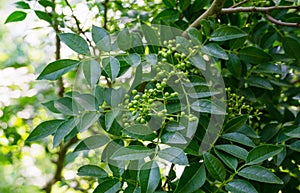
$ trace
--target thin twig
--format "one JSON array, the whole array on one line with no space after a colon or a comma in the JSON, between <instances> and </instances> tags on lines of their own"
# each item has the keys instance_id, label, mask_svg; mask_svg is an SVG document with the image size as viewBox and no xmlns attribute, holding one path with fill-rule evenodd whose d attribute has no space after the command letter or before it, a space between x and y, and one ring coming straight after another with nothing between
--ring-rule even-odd
<instances>
[{"instance_id":1,"label":"thin twig","mask_svg":"<svg viewBox=\"0 0 300 193\"><path fill-rule=\"evenodd\" d=\"M184 31L182 35L185 37L186 37L189 30L194 27L195 28L199 27L200 23L201 20L206 19L210 16L215 16L219 15L221 11L225 0L214 0L211 6L199 17Z\"/></svg>"},{"instance_id":2,"label":"thin twig","mask_svg":"<svg viewBox=\"0 0 300 193\"><path fill-rule=\"evenodd\" d=\"M284 22L278 20L274 18L267 13L266 14L266 18L271 22L277 25L285 26L290 27L296 27L300 28L300 23L296 23Z\"/></svg>"},{"instance_id":3,"label":"thin twig","mask_svg":"<svg viewBox=\"0 0 300 193\"><path fill-rule=\"evenodd\" d=\"M240 13L241 12L262 12L264 13L269 12L275 10L295 9L300 9L300 5L296 5L298 6L279 6L261 7L244 7L226 8L222 8L220 12L220 14Z\"/></svg>"},{"instance_id":4,"label":"thin twig","mask_svg":"<svg viewBox=\"0 0 300 193\"><path fill-rule=\"evenodd\" d=\"M92 42L86 35L84 30L83 32L83 30L80 26L80 22L78 18L74 15L74 11L71 5L68 1L69 0L65 0L65 1L67 5L71 11L72 15L71 15L72 17L75 21L75 23L79 33L83 35L86 39L91 47L93 46L92 43Z\"/></svg>"},{"instance_id":5,"label":"thin twig","mask_svg":"<svg viewBox=\"0 0 300 193\"><path fill-rule=\"evenodd\" d=\"M245 0L243 1L238 3L231 6L230 8L233 8L238 7L248 2L250 0Z\"/></svg>"},{"instance_id":6,"label":"thin twig","mask_svg":"<svg viewBox=\"0 0 300 193\"><path fill-rule=\"evenodd\" d=\"M104 11L104 17L103 15L104 19L104 23L103 28L106 29L107 29L108 18L107 18L108 4L109 0L105 0L103 3Z\"/></svg>"}]
</instances>

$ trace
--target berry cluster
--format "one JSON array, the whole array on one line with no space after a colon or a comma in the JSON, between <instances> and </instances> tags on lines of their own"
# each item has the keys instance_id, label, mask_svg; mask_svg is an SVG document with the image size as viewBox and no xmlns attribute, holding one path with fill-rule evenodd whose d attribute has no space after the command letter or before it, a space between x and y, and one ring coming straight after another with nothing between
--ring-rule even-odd
<instances>
[{"instance_id":1,"label":"berry cluster","mask_svg":"<svg viewBox=\"0 0 300 193\"><path fill-rule=\"evenodd\" d=\"M250 126L252 123L252 119L257 118L255 119L260 120L260 115L263 113L258 110L260 109L254 109L253 107L246 103L245 98L244 96L237 95L237 94L233 92L231 88L226 88L227 96L227 104L228 108L229 116L230 119L236 117L237 115L248 114L249 116L249 122Z\"/></svg>"}]
</instances>

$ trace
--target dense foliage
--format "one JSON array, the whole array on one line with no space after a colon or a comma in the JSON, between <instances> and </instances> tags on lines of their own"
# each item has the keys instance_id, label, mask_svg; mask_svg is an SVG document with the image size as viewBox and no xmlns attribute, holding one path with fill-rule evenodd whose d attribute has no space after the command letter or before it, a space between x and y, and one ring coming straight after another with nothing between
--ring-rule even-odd
<instances>
[{"instance_id":1,"label":"dense foliage","mask_svg":"<svg viewBox=\"0 0 300 193\"><path fill-rule=\"evenodd\" d=\"M58 158L55 162L57 169L55 175L44 188L48 193L56 182L63 181L62 172L67 154L74 157L70 162L77 156L90 161L78 168L78 176L89 180L89 185L82 188L79 182L75 188L84 191L93 188L95 193L110 192L140 192L144 193L159 192L189 193L196 192L279 192L298 192L300 179L299 171L300 131L300 54L300 23L299 7L296 2L284 0L279 1L185 0L164 0L160 3L149 1L83 1L79 4L71 4L66 0L38 0L38 6L34 6L31 0L16 2L18 9L8 16L6 23L25 20L31 10L56 33L54 59L38 75L37 80L57 81L58 96L42 104L53 113L54 119L46 120L33 129L26 140L26 145L33 143L46 143L45 138L52 136L52 147L57 149ZM75 54L67 58L62 58L63 46L70 48ZM76 14L83 4L87 7L84 17L88 23ZM178 171L183 168L182 174Z\"/></svg>"}]
</instances>

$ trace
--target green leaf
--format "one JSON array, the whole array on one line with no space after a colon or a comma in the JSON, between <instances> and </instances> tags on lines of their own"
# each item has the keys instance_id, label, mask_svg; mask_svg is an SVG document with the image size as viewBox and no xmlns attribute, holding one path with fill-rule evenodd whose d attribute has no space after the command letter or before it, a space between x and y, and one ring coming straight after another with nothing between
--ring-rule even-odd
<instances>
[{"instance_id":1,"label":"green leaf","mask_svg":"<svg viewBox=\"0 0 300 193\"><path fill-rule=\"evenodd\" d=\"M64 121L65 120L49 120L51 121L46 121L39 124L30 134L26 140L28 142L34 141L47 137L49 135L53 134L56 130Z\"/></svg>"},{"instance_id":2,"label":"green leaf","mask_svg":"<svg viewBox=\"0 0 300 193\"><path fill-rule=\"evenodd\" d=\"M57 129L54 135L53 143L53 147L56 147L64 138L66 136L72 131L77 124L78 122L78 120L74 118L72 118L68 120L61 124Z\"/></svg>"},{"instance_id":3,"label":"green leaf","mask_svg":"<svg viewBox=\"0 0 300 193\"><path fill-rule=\"evenodd\" d=\"M188 34L194 44L199 45L203 44L202 43L202 35L199 30L193 27L189 29Z\"/></svg>"},{"instance_id":4,"label":"green leaf","mask_svg":"<svg viewBox=\"0 0 300 193\"><path fill-rule=\"evenodd\" d=\"M174 123L170 122L172 123L168 123L165 128L167 130L165 131L173 132L180 131L185 129L185 127L175 122Z\"/></svg>"},{"instance_id":5,"label":"green leaf","mask_svg":"<svg viewBox=\"0 0 300 193\"><path fill-rule=\"evenodd\" d=\"M239 57L246 62L247 62L255 64L259 64L268 62L272 60L272 56L262 50L258 48L254 47L246 47L239 51Z\"/></svg>"},{"instance_id":6,"label":"green leaf","mask_svg":"<svg viewBox=\"0 0 300 193\"><path fill-rule=\"evenodd\" d=\"M88 44L87 43L85 39L84 39L80 36L76 34L70 33L63 33L58 35L61 41L65 43L66 45L74 51L78 53L78 54L87 55L87 56L91 55Z\"/></svg>"},{"instance_id":7,"label":"green leaf","mask_svg":"<svg viewBox=\"0 0 300 193\"><path fill-rule=\"evenodd\" d=\"M300 65L300 54L299 56L300 50L300 46L299 42L295 39L290 37L286 37L284 38L283 39L283 47L286 55L287 55L296 59L298 65Z\"/></svg>"},{"instance_id":8,"label":"green leaf","mask_svg":"<svg viewBox=\"0 0 300 193\"><path fill-rule=\"evenodd\" d=\"M122 147L115 152L112 156L111 159L118 160L139 160L151 155L152 154L155 152L153 150L143 146L139 145L130 145L132 146Z\"/></svg>"},{"instance_id":9,"label":"green leaf","mask_svg":"<svg viewBox=\"0 0 300 193\"><path fill-rule=\"evenodd\" d=\"M240 147L235 145L225 144L223 145L216 145L215 148L223 151L243 160L246 160L248 153L248 151L243 148Z\"/></svg>"},{"instance_id":10,"label":"green leaf","mask_svg":"<svg viewBox=\"0 0 300 193\"><path fill-rule=\"evenodd\" d=\"M30 9L30 8L29 4L23 1L19 1L15 3L13 4L15 4L17 8L24 9Z\"/></svg>"},{"instance_id":11,"label":"green leaf","mask_svg":"<svg viewBox=\"0 0 300 193\"><path fill-rule=\"evenodd\" d=\"M290 137L296 138L300 138L300 127L297 127L292 130L288 132L285 132L284 134Z\"/></svg>"},{"instance_id":12,"label":"green leaf","mask_svg":"<svg viewBox=\"0 0 300 193\"><path fill-rule=\"evenodd\" d=\"M118 114L119 113L113 110L110 111L108 111L105 115L105 126L107 131L109 131L114 121Z\"/></svg>"},{"instance_id":13,"label":"green leaf","mask_svg":"<svg viewBox=\"0 0 300 193\"><path fill-rule=\"evenodd\" d=\"M106 180L99 184L93 192L94 193L114 193L118 192L121 188L121 184L122 185L120 181L116 179L108 179L110 180Z\"/></svg>"},{"instance_id":14,"label":"green leaf","mask_svg":"<svg viewBox=\"0 0 300 193\"><path fill-rule=\"evenodd\" d=\"M143 33L145 38L147 42L148 48L149 46L150 53L158 53L158 46L160 45L158 35L153 28L152 28L146 24L142 23L141 28L142 26ZM167 0L170 1L174 2L174 0Z\"/></svg>"},{"instance_id":15,"label":"green leaf","mask_svg":"<svg viewBox=\"0 0 300 193\"><path fill-rule=\"evenodd\" d=\"M284 148L275 145L271 145L267 144L266 145L262 145L255 148L250 151L247 157L246 162L247 160L247 165L251 165L260 163L261 162L268 159L269 158L274 156L281 152L283 149Z\"/></svg>"},{"instance_id":16,"label":"green leaf","mask_svg":"<svg viewBox=\"0 0 300 193\"><path fill-rule=\"evenodd\" d=\"M141 58L140 55L136 54L137 53L133 53L131 54L130 54L125 57L124 58L126 62L130 65L134 67L138 66L141 62Z\"/></svg>"},{"instance_id":17,"label":"green leaf","mask_svg":"<svg viewBox=\"0 0 300 193\"><path fill-rule=\"evenodd\" d=\"M251 147L255 147L256 146L250 138L245 135L241 133L235 132L231 132L233 133L227 133L222 135L221 137L228 140L238 143Z\"/></svg>"},{"instance_id":18,"label":"green leaf","mask_svg":"<svg viewBox=\"0 0 300 193\"><path fill-rule=\"evenodd\" d=\"M102 63L104 70L107 74L111 80L112 81L114 81L117 76L118 76L120 69L120 65L119 61L114 57L112 56L108 57L102 59Z\"/></svg>"},{"instance_id":19,"label":"green leaf","mask_svg":"<svg viewBox=\"0 0 300 193\"><path fill-rule=\"evenodd\" d=\"M225 180L226 176L226 170L224 166L219 159L218 159L213 155L207 152L203 155L204 159L204 163L208 171L211 175L214 178L219 181L223 182Z\"/></svg>"},{"instance_id":20,"label":"green leaf","mask_svg":"<svg viewBox=\"0 0 300 193\"><path fill-rule=\"evenodd\" d=\"M10 14L7 18L5 22L5 24L7 23L14 22L23 21L26 17L27 15L28 14L22 11L14 11L14 12Z\"/></svg>"},{"instance_id":21,"label":"green leaf","mask_svg":"<svg viewBox=\"0 0 300 193\"><path fill-rule=\"evenodd\" d=\"M242 73L242 65L240 61L240 60L237 55L233 54L229 54L229 59L226 64L228 69L233 75L235 78L239 79L241 77Z\"/></svg>"},{"instance_id":22,"label":"green leaf","mask_svg":"<svg viewBox=\"0 0 300 193\"><path fill-rule=\"evenodd\" d=\"M166 160L172 163L182 165L186 165L188 164L188 160L183 150L179 148L175 147L171 147L164 149L158 152L158 156L161 158Z\"/></svg>"},{"instance_id":23,"label":"green leaf","mask_svg":"<svg viewBox=\"0 0 300 193\"><path fill-rule=\"evenodd\" d=\"M239 179L236 179L228 183L225 187L226 190L232 193L258 193L254 187L247 181Z\"/></svg>"},{"instance_id":24,"label":"green leaf","mask_svg":"<svg viewBox=\"0 0 300 193\"><path fill-rule=\"evenodd\" d=\"M215 149L214 150L215 152L218 157L230 168L235 171L236 171L236 169L238 165L238 159L226 153L224 153Z\"/></svg>"},{"instance_id":25,"label":"green leaf","mask_svg":"<svg viewBox=\"0 0 300 193\"><path fill-rule=\"evenodd\" d=\"M87 60L82 62L82 67L84 76L90 87L93 88L95 87L99 79L101 74L101 70L100 66L97 61L96 61L92 59L91 60Z\"/></svg>"},{"instance_id":26,"label":"green leaf","mask_svg":"<svg viewBox=\"0 0 300 193\"><path fill-rule=\"evenodd\" d=\"M177 132L168 132L164 134L163 134L161 138L162 143L169 144L187 144L187 141L186 140L181 133Z\"/></svg>"},{"instance_id":27,"label":"green leaf","mask_svg":"<svg viewBox=\"0 0 300 193\"><path fill-rule=\"evenodd\" d=\"M236 117L230 120L226 123L224 127L224 131L228 132L232 132L237 130L244 126L245 125L248 118L248 115L241 115L243 116Z\"/></svg>"},{"instance_id":28,"label":"green leaf","mask_svg":"<svg viewBox=\"0 0 300 193\"><path fill-rule=\"evenodd\" d=\"M271 84L267 79L259 77L251 76L247 81L247 83L251 86L265 89L269 90L273 90L273 86Z\"/></svg>"},{"instance_id":29,"label":"green leaf","mask_svg":"<svg viewBox=\"0 0 300 193\"><path fill-rule=\"evenodd\" d=\"M52 80L56 80L66 73L73 69L74 67L78 66L80 62L76 60L64 59L60 59L62 60L58 60L51 63L46 66L41 73L37 78L37 80L43 80L41 79Z\"/></svg>"},{"instance_id":30,"label":"green leaf","mask_svg":"<svg viewBox=\"0 0 300 193\"><path fill-rule=\"evenodd\" d=\"M215 103L207 99L201 99L199 100L194 102L191 106L192 109L198 112L209 113L213 114L222 115L226 114L226 110L222 106Z\"/></svg>"},{"instance_id":31,"label":"green leaf","mask_svg":"<svg viewBox=\"0 0 300 193\"><path fill-rule=\"evenodd\" d=\"M160 20L167 23L170 22L174 22L179 19L180 14L178 10L170 9L166 9L162 11L153 19L154 21L152 22L157 22L157 20Z\"/></svg>"},{"instance_id":32,"label":"green leaf","mask_svg":"<svg viewBox=\"0 0 300 193\"><path fill-rule=\"evenodd\" d=\"M251 180L267 183L276 184L283 184L283 181L274 174L269 170L261 166L259 166L253 165L255 166L250 166L245 168L238 172L238 175Z\"/></svg>"},{"instance_id":33,"label":"green leaf","mask_svg":"<svg viewBox=\"0 0 300 193\"><path fill-rule=\"evenodd\" d=\"M223 48L218 45L219 44L213 43L210 43L206 44L206 45L202 47L201 51L206 54L210 56L222 59L227 60L229 59L227 54L226 53L223 49Z\"/></svg>"},{"instance_id":34,"label":"green leaf","mask_svg":"<svg viewBox=\"0 0 300 193\"><path fill-rule=\"evenodd\" d=\"M38 3L44 7L46 8L47 7L55 8L55 4L53 2L46 0L39 0Z\"/></svg>"},{"instance_id":35,"label":"green leaf","mask_svg":"<svg viewBox=\"0 0 300 193\"><path fill-rule=\"evenodd\" d=\"M179 0L179 7L181 10L182 11L186 10L189 6L191 2L191 0Z\"/></svg>"},{"instance_id":36,"label":"green leaf","mask_svg":"<svg viewBox=\"0 0 300 193\"><path fill-rule=\"evenodd\" d=\"M74 101L78 104L84 109L87 111L95 111L99 109L97 100L94 95L88 94L73 94L72 96Z\"/></svg>"},{"instance_id":37,"label":"green leaf","mask_svg":"<svg viewBox=\"0 0 300 193\"><path fill-rule=\"evenodd\" d=\"M51 24L52 24L52 18L45 12L37 10L34 11L38 18L47 22Z\"/></svg>"},{"instance_id":38,"label":"green leaf","mask_svg":"<svg viewBox=\"0 0 300 193\"><path fill-rule=\"evenodd\" d=\"M170 8L174 8L176 5L176 0L163 0L163 2L166 6Z\"/></svg>"},{"instance_id":39,"label":"green leaf","mask_svg":"<svg viewBox=\"0 0 300 193\"><path fill-rule=\"evenodd\" d=\"M82 132L86 130L92 126L99 118L100 117L100 113L96 112L87 112L85 113L84 113L80 119L80 120L77 126L78 131Z\"/></svg>"},{"instance_id":40,"label":"green leaf","mask_svg":"<svg viewBox=\"0 0 300 193\"><path fill-rule=\"evenodd\" d=\"M145 48L143 44L142 38L140 34L136 32L134 32L131 34L132 40L132 48L130 50L131 53L144 54L145 52Z\"/></svg>"},{"instance_id":41,"label":"green leaf","mask_svg":"<svg viewBox=\"0 0 300 193\"><path fill-rule=\"evenodd\" d=\"M73 99L69 97L64 97L62 98L61 98L54 102L54 107L61 113L67 115L72 115L70 116L76 115L78 114L78 110L76 105L77 105Z\"/></svg>"},{"instance_id":42,"label":"green leaf","mask_svg":"<svg viewBox=\"0 0 300 193\"><path fill-rule=\"evenodd\" d=\"M124 128L125 130L133 134L140 135L149 135L153 133L152 129L145 125L140 124L136 124L138 125L135 125Z\"/></svg>"},{"instance_id":43,"label":"green leaf","mask_svg":"<svg viewBox=\"0 0 300 193\"><path fill-rule=\"evenodd\" d=\"M159 184L160 178L160 172L159 167L155 161L151 161L146 163L139 169L139 181L141 189L141 193L153 193Z\"/></svg>"},{"instance_id":44,"label":"green leaf","mask_svg":"<svg viewBox=\"0 0 300 193\"><path fill-rule=\"evenodd\" d=\"M111 51L111 40L110 35L104 28L98 27L93 25L92 28L92 38L96 45L100 50L107 51L107 52Z\"/></svg>"},{"instance_id":45,"label":"green leaf","mask_svg":"<svg viewBox=\"0 0 300 193\"><path fill-rule=\"evenodd\" d=\"M288 145L289 148L295 151L300 152L300 141L298 140L292 143L293 144Z\"/></svg>"},{"instance_id":46,"label":"green leaf","mask_svg":"<svg viewBox=\"0 0 300 193\"><path fill-rule=\"evenodd\" d=\"M128 28L126 28L124 29L118 33L117 42L118 47L122 50L125 51L130 50L128 49L132 48L132 37L130 33L129 32Z\"/></svg>"},{"instance_id":47,"label":"green leaf","mask_svg":"<svg viewBox=\"0 0 300 193\"><path fill-rule=\"evenodd\" d=\"M81 167L78 170L78 171L77 175L80 176L90 176L100 178L104 178L108 177L108 175L106 171L98 166L94 165L85 165Z\"/></svg>"},{"instance_id":48,"label":"green leaf","mask_svg":"<svg viewBox=\"0 0 300 193\"><path fill-rule=\"evenodd\" d=\"M103 146L108 143L109 143L110 139L109 137L103 134L99 135L95 135L87 138L83 140L75 147L74 152L78 151L87 150L95 149Z\"/></svg>"},{"instance_id":49,"label":"green leaf","mask_svg":"<svg viewBox=\"0 0 300 193\"><path fill-rule=\"evenodd\" d=\"M240 29L240 28L233 26L220 26L220 27L213 31L213 32L210 37L211 40L214 41L224 41L239 38L247 36L248 34Z\"/></svg>"},{"instance_id":50,"label":"green leaf","mask_svg":"<svg viewBox=\"0 0 300 193\"><path fill-rule=\"evenodd\" d=\"M180 178L177 186L174 192L175 193L191 193L202 187L206 179L206 173L205 168L203 163L202 165L199 163L195 163L189 166L186 166Z\"/></svg>"},{"instance_id":51,"label":"green leaf","mask_svg":"<svg viewBox=\"0 0 300 193\"><path fill-rule=\"evenodd\" d=\"M203 58L203 57L198 54L190 57L189 56L189 60L191 64L192 65L201 70L206 70L206 62Z\"/></svg>"},{"instance_id":52,"label":"green leaf","mask_svg":"<svg viewBox=\"0 0 300 193\"><path fill-rule=\"evenodd\" d=\"M127 186L123 193L140 193L141 192L140 187L135 187L134 185L128 184L128 188Z\"/></svg>"}]
</instances>

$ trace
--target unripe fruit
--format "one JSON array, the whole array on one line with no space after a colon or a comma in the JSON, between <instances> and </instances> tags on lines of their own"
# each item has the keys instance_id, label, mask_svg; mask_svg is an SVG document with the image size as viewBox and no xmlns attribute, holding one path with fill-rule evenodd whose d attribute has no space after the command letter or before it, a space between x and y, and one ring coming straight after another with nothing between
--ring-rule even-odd
<instances>
[{"instance_id":1,"label":"unripe fruit","mask_svg":"<svg viewBox=\"0 0 300 193\"><path fill-rule=\"evenodd\" d=\"M137 90L132 90L132 94L135 95L138 93Z\"/></svg>"}]
</instances>

